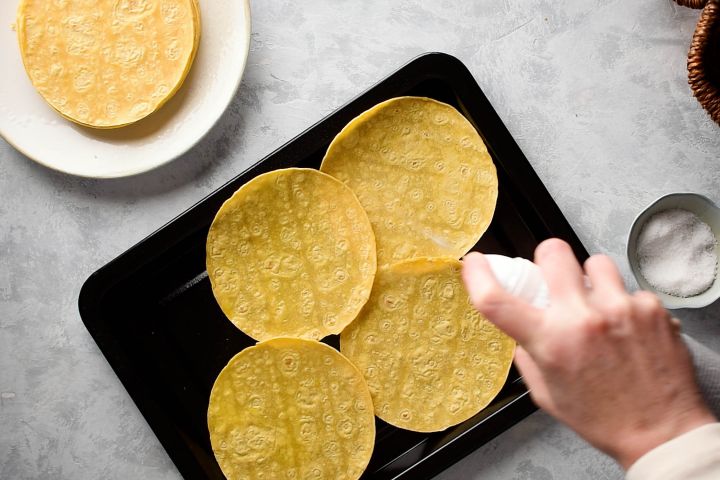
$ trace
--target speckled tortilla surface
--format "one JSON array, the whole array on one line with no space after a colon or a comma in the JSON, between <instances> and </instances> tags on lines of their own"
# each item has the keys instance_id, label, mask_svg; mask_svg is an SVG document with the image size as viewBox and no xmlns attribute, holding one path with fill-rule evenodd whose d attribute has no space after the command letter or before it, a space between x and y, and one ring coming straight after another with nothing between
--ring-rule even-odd
<instances>
[{"instance_id":1,"label":"speckled tortilla surface","mask_svg":"<svg viewBox=\"0 0 720 480\"><path fill-rule=\"evenodd\" d=\"M194 0L22 0L18 8L17 21L18 39L23 63L33 85L46 101L63 116L77 123L94 128L115 128L138 121L160 108L179 89L191 67L199 43L200 23L198 7Z\"/></svg>"},{"instance_id":2,"label":"speckled tortilla surface","mask_svg":"<svg viewBox=\"0 0 720 480\"><path fill-rule=\"evenodd\" d=\"M207 269L213 292L224 313L242 331L257 340L283 336L316 339L338 333L355 318L369 296L376 271L376 253L374 235L368 218L351 189L332 177L313 169L292 168L274 171L258 176L240 188L219 210L210 228L207 240Z\"/></svg>"},{"instance_id":3,"label":"speckled tortilla surface","mask_svg":"<svg viewBox=\"0 0 720 480\"><path fill-rule=\"evenodd\" d=\"M470 418L489 404L502 388L507 378L514 354L515 343L473 308L460 278L461 263L453 258L437 259L419 258L380 268L369 300L356 320L341 333L340 351L361 370L368 384L373 399L376 415L385 421L400 428L423 432L440 431Z\"/></svg>"},{"instance_id":4,"label":"speckled tortilla surface","mask_svg":"<svg viewBox=\"0 0 720 480\"><path fill-rule=\"evenodd\" d=\"M397 97L379 104L352 120L333 140L322 162L321 170L341 180L353 190L367 212L376 235L379 266L411 258L447 256L458 258L467 252L488 228L496 205L498 186L496 169L484 143L478 133L465 117L450 105L423 97Z\"/></svg>"},{"instance_id":5,"label":"speckled tortilla surface","mask_svg":"<svg viewBox=\"0 0 720 480\"><path fill-rule=\"evenodd\" d=\"M351 480L359 478L369 462L375 440L375 423L371 398L366 384L358 369L333 348L319 342L296 339L279 338L260 343L244 350L232 358L217 378L211 392L208 411L208 425L213 452L224 474L231 480L263 478L272 479L308 479Z\"/></svg>"}]
</instances>

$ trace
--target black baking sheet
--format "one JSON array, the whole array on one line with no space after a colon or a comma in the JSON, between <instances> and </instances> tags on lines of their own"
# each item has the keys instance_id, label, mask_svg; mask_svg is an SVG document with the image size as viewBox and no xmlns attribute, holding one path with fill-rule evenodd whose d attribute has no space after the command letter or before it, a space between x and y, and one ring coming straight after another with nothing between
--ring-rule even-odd
<instances>
[{"instance_id":1,"label":"black baking sheet","mask_svg":"<svg viewBox=\"0 0 720 480\"><path fill-rule=\"evenodd\" d=\"M330 141L350 119L378 103L395 96L413 95L430 97L453 105L479 130L498 169L499 199L491 226L474 249L485 252L530 258L538 242L553 235L567 240L582 261L588 254L466 67L454 57L440 53L428 53L417 58L247 170L89 277L81 289L79 305L82 320L185 479L224 479L212 453L205 419L209 395L215 377L231 357L254 342L229 323L215 302L205 270L205 239L216 210L235 190L255 176L274 169L296 166L318 168ZM513 368L504 389L488 408L469 420L443 432L427 434L404 431L378 420L375 450L363 479L413 479L430 478L535 410L520 376ZM337 348L337 337L326 341Z\"/></svg>"}]
</instances>

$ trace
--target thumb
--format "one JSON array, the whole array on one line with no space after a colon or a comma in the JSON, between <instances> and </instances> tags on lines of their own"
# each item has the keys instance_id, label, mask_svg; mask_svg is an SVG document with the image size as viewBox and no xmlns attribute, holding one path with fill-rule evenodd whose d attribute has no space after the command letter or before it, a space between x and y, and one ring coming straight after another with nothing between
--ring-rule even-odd
<instances>
[{"instance_id":1,"label":"thumb","mask_svg":"<svg viewBox=\"0 0 720 480\"><path fill-rule=\"evenodd\" d=\"M549 412L555 411L550 393L542 372L528 352L520 346L516 347L514 362L530 392L531 397L537 406Z\"/></svg>"},{"instance_id":2,"label":"thumb","mask_svg":"<svg viewBox=\"0 0 720 480\"><path fill-rule=\"evenodd\" d=\"M511 295L503 289L495 277L486 258L478 252L471 252L463 258L462 276L465 286L473 305L493 323L507 334L523 345L529 342L539 328L542 318L542 312L529 304Z\"/></svg>"}]
</instances>

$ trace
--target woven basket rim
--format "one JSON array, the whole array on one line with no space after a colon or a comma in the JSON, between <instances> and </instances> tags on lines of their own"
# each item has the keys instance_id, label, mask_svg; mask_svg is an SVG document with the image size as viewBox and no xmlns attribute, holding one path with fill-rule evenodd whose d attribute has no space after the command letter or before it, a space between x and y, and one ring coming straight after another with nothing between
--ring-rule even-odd
<instances>
[{"instance_id":1,"label":"woven basket rim","mask_svg":"<svg viewBox=\"0 0 720 480\"><path fill-rule=\"evenodd\" d=\"M720 38L720 4L715 0L710 0L702 12L693 37L688 57L687 65L689 74L688 81L695 97L710 115L714 121L720 125L720 78L710 77L709 72L711 65L716 65L720 60L720 49L710 42Z\"/></svg>"},{"instance_id":2,"label":"woven basket rim","mask_svg":"<svg viewBox=\"0 0 720 480\"><path fill-rule=\"evenodd\" d=\"M704 8L709 1L715 1L713 0L675 0L676 3L683 6L696 9L700 9Z\"/></svg>"}]
</instances>

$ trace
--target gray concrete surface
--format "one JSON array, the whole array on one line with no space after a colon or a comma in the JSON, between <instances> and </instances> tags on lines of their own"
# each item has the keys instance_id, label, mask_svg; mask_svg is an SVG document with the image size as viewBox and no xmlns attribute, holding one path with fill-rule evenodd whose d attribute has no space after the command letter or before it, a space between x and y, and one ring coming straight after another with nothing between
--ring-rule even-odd
<instances>
[{"instance_id":1,"label":"gray concrete surface","mask_svg":"<svg viewBox=\"0 0 720 480\"><path fill-rule=\"evenodd\" d=\"M698 13L664 0L396 0L308 0L303 2L276 0L253 3L253 43L243 84L231 107L207 137L181 159L148 174L121 180L95 181L57 174L27 159L0 140L0 479L174 479L180 476L80 321L76 305L79 288L88 275L217 187L417 54L435 49L455 55L466 63L590 252L606 252L618 261L630 287L634 287L624 256L625 237L634 215L657 196L674 191L695 191L720 202L720 132L694 100L686 83L685 58ZM538 412L440 475L440 479L620 479L623 474L614 464L547 416ZM679 312L687 332L720 351L720 304L700 310Z\"/></svg>"}]
</instances>

